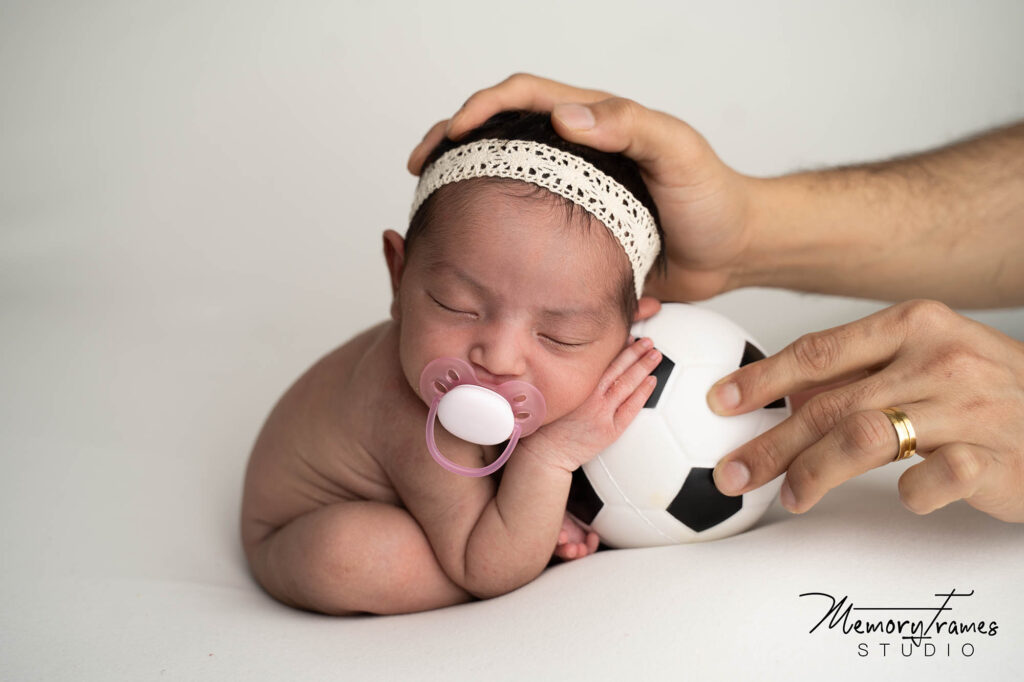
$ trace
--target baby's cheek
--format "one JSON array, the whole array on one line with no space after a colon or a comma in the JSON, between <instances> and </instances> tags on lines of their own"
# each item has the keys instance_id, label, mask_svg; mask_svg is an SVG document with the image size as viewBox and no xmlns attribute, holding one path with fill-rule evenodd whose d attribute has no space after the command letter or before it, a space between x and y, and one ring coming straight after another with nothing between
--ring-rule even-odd
<instances>
[{"instance_id":1,"label":"baby's cheek","mask_svg":"<svg viewBox=\"0 0 1024 682\"><path fill-rule=\"evenodd\" d=\"M548 391L542 391L547 405L547 414L544 422L549 423L575 410L586 401L593 391L593 387L581 381L579 375L549 385Z\"/></svg>"}]
</instances>

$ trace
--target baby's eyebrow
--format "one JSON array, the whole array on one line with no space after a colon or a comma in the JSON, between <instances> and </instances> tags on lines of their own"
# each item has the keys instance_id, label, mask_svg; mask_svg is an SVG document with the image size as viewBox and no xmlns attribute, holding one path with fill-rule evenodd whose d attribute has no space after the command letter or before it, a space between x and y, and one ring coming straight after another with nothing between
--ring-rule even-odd
<instances>
[{"instance_id":1,"label":"baby's eyebrow","mask_svg":"<svg viewBox=\"0 0 1024 682\"><path fill-rule=\"evenodd\" d=\"M540 311L541 317L546 318L552 321L570 320L574 322L581 322L598 327L606 326L611 316L605 307L581 307L579 308L553 309L545 309Z\"/></svg>"},{"instance_id":2,"label":"baby's eyebrow","mask_svg":"<svg viewBox=\"0 0 1024 682\"><path fill-rule=\"evenodd\" d=\"M445 273L454 275L459 279L479 293L484 294L490 294L491 292L489 288L476 280L459 268L449 263L442 262L436 263L430 269L435 272Z\"/></svg>"}]
</instances>

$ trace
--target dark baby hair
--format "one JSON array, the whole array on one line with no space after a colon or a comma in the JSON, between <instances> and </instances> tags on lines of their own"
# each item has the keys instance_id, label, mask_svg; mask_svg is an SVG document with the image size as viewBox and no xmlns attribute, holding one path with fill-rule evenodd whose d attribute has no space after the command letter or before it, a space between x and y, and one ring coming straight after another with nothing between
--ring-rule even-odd
<instances>
[{"instance_id":1,"label":"dark baby hair","mask_svg":"<svg viewBox=\"0 0 1024 682\"><path fill-rule=\"evenodd\" d=\"M565 140L554 130L549 113L518 110L507 110L494 115L478 127L470 131L456 142L446 137L431 151L423 165L423 172L445 152L477 140L492 138L528 140L542 143L578 156L617 181L635 196L650 212L654 219L660 240L664 241L663 234L656 205L647 188L636 162L622 154L601 151ZM406 256L410 254L417 239L431 226L437 212L437 196L443 193L443 187L431 194L419 207L410 222L405 238ZM570 223L579 211L583 216L593 217L583 207L564 197L540 186L513 179L485 177L474 180L499 183L528 184L533 190L532 194L516 196L546 197L556 201L563 208ZM631 268L621 287L622 306L627 325L631 325L637 306L636 295ZM663 274L665 265L664 248L655 259L654 269Z\"/></svg>"}]
</instances>

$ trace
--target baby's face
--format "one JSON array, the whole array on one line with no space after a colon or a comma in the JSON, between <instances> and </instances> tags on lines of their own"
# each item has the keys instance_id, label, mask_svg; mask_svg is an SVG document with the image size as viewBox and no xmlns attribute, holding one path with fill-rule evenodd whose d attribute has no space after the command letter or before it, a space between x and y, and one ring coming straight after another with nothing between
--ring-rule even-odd
<instances>
[{"instance_id":1,"label":"baby's face","mask_svg":"<svg viewBox=\"0 0 1024 682\"><path fill-rule=\"evenodd\" d=\"M596 219L590 227L566 224L563 209L535 199L511 198L491 184L474 190L471 210L447 211L440 205L435 224L418 239L404 267L399 289L400 355L404 376L417 394L421 372L428 362L445 355L469 362L482 382L496 384L516 379L529 382L542 392L547 405L546 424L574 410L591 394L604 371L627 342L629 330L622 316L619 289L629 261L612 235Z\"/></svg>"}]
</instances>

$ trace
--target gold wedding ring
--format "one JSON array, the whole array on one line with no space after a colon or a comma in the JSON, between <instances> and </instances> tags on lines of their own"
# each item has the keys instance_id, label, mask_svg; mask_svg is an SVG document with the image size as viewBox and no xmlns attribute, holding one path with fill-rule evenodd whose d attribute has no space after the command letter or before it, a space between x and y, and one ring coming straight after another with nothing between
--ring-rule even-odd
<instances>
[{"instance_id":1,"label":"gold wedding ring","mask_svg":"<svg viewBox=\"0 0 1024 682\"><path fill-rule=\"evenodd\" d=\"M917 442L915 431L907 415L902 411L895 407L890 407L881 410L888 418L894 427L899 439L899 446L898 453L892 461L899 461L907 458L915 454Z\"/></svg>"}]
</instances>

